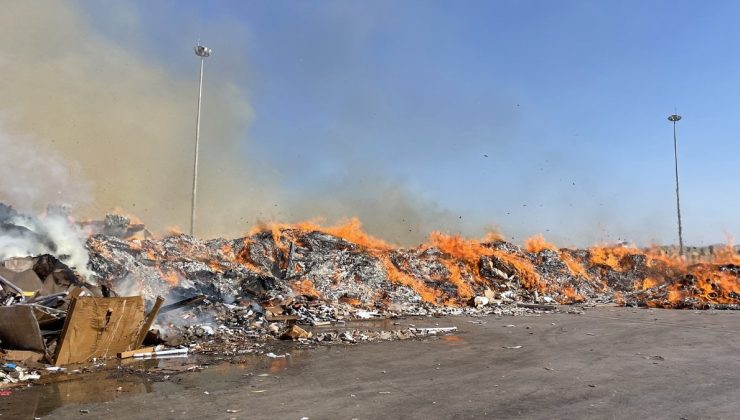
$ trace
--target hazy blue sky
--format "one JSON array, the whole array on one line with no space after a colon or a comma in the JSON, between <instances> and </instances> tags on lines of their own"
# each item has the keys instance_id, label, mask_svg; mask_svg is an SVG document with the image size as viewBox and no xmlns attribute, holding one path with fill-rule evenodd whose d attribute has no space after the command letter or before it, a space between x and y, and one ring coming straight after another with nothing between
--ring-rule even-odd
<instances>
[{"instance_id":1,"label":"hazy blue sky","mask_svg":"<svg viewBox=\"0 0 740 420\"><path fill-rule=\"evenodd\" d=\"M564 245L602 240L675 241L675 206L671 125L665 118L676 109L685 118L678 124L685 240L692 244L722 242L726 233L740 233L740 222L735 213L740 200L736 192L738 154L736 118L740 95L740 28L740 3L673 1L313 1L138 2L135 11L139 33L127 32L126 14L92 6L88 10L101 31L137 47L170 70L195 79L197 67L190 45L199 38L214 49L205 77L229 78L245 91L255 115L244 136L244 158L267 162L287 191L330 196L350 177L360 191L377 178L405 185L419 200L457 220L452 229L470 233L486 225L496 225L515 240L539 231Z\"/></svg>"}]
</instances>

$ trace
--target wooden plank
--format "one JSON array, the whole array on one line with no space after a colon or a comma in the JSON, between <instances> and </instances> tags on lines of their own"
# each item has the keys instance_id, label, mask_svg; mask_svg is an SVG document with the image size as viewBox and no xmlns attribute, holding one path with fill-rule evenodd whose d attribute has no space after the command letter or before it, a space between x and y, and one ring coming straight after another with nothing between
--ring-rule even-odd
<instances>
[{"instance_id":1,"label":"wooden plank","mask_svg":"<svg viewBox=\"0 0 740 420\"><path fill-rule=\"evenodd\" d=\"M152 309L147 316L145 322L140 331L137 339L136 348L140 348L145 339L147 334L155 320L157 316L164 301L164 298L158 295Z\"/></svg>"},{"instance_id":2,"label":"wooden plank","mask_svg":"<svg viewBox=\"0 0 740 420\"><path fill-rule=\"evenodd\" d=\"M135 350L131 350L123 352L117 353L117 357L121 359L131 358L132 357L136 354L143 353L149 353L154 351L156 347L152 346L151 347L147 347L141 348Z\"/></svg>"},{"instance_id":3,"label":"wooden plank","mask_svg":"<svg viewBox=\"0 0 740 420\"><path fill-rule=\"evenodd\" d=\"M267 315L265 320L272 322L278 322L297 321L298 317L294 315L274 315L276 316Z\"/></svg>"}]
</instances>

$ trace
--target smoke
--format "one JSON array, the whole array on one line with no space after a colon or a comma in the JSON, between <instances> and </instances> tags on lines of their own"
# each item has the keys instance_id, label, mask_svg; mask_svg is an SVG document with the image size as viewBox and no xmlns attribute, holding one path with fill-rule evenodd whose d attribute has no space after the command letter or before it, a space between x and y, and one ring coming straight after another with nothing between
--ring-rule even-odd
<instances>
[{"instance_id":1,"label":"smoke","mask_svg":"<svg viewBox=\"0 0 740 420\"><path fill-rule=\"evenodd\" d=\"M31 136L37 140L34 144L14 139L15 157L22 163L12 168L16 175L4 179L27 179L20 185L1 185L0 198L15 203L19 200L36 206L60 198L70 202L67 193L84 183L79 178L93 180L90 201L79 203L78 212L97 217L116 206L138 215L149 224L161 228L172 225L187 226L189 218L190 176L192 165L197 66L193 65L193 78L170 74L158 60L119 44L98 33L74 2L29 2L6 3L0 22L0 31L6 44L0 55L3 71L0 86L5 98L0 113L11 136ZM209 86L205 97L208 138L201 155L202 168L218 168L212 172L204 171L200 181L200 223L214 231L228 226L239 212L252 213L259 207L257 197L270 197L272 188L241 159L240 140L253 113L243 93L227 81L208 79ZM50 166L45 163L51 157L57 157L66 163L79 162L75 177L68 176L69 166ZM44 179L51 179L55 187L38 190ZM189 45L183 45L183 52L195 60ZM30 156L34 162L23 163Z\"/></svg>"},{"instance_id":2,"label":"smoke","mask_svg":"<svg viewBox=\"0 0 740 420\"><path fill-rule=\"evenodd\" d=\"M190 49L190 39L182 39L181 51L189 70L174 70L154 54L152 49L138 48L102 33L78 3L22 1L4 4L0 27L4 45L0 57L3 73L0 84L4 99L0 107L0 119L7 133L0 135L3 152L0 170L0 198L28 211L40 211L47 202L73 203L76 215L98 218L115 207L140 217L152 230L160 231L173 226L189 226L194 127L196 107L197 60ZM344 217L360 216L370 232L400 243L419 242L430 230L447 226L454 217L427 199L416 196L407 185L379 177L376 171L355 172L347 179L307 195L283 186L282 181L302 175L279 165L248 159L247 129L254 115L245 91L233 80L208 73L210 62L231 68L228 74L246 73L246 58L233 50L220 56L217 47L206 68L197 222L197 236L240 235L247 231L254 220L270 218L292 221L323 216L329 223ZM141 21L133 8L122 14L127 30L136 33ZM224 40L244 29L224 24L217 38ZM47 230L63 233L51 225Z\"/></svg>"},{"instance_id":3,"label":"smoke","mask_svg":"<svg viewBox=\"0 0 740 420\"><path fill-rule=\"evenodd\" d=\"M92 196L92 185L82 176L80 167L73 161L67 159L65 163L53 148L45 147L38 140L26 135L10 135L0 125L0 195L2 199L13 204L15 208L27 212L37 209L43 209L47 204L60 201L77 206L90 204Z\"/></svg>"},{"instance_id":4,"label":"smoke","mask_svg":"<svg viewBox=\"0 0 740 420\"><path fill-rule=\"evenodd\" d=\"M85 244L84 236L77 226L68 216L69 206L49 206L43 217L36 217L25 214L18 213L13 209L2 205L0 215L0 261L15 257L36 256L43 254L52 254L88 279L91 273L87 266L89 257Z\"/></svg>"},{"instance_id":5,"label":"smoke","mask_svg":"<svg viewBox=\"0 0 740 420\"><path fill-rule=\"evenodd\" d=\"M16 257L34 256L48 253L60 258L87 278L89 272L87 265L89 257L84 242L84 236L68 216L71 206L58 204L48 207L43 217L39 218L30 215L35 209L42 208L48 203L72 203L83 206L91 201L91 184L82 177L79 167L72 161L63 162L54 150L41 147L35 139L29 136L11 136L0 128L0 192L4 201L12 203L17 209L27 213L19 213L14 209L0 205L0 260Z\"/></svg>"},{"instance_id":6,"label":"smoke","mask_svg":"<svg viewBox=\"0 0 740 420\"><path fill-rule=\"evenodd\" d=\"M389 179L365 169L354 172L355 176L347 177L336 183L326 183L323 189L310 192L315 196L302 195L298 197L291 207L300 208L304 214L319 214L324 216L328 222L335 222L350 216L357 217L363 222L363 229L390 242L403 245L417 245L425 240L429 232L433 230L454 231L456 225L450 222L454 217L451 212L440 208L432 201L412 192L408 186L402 182Z\"/></svg>"}]
</instances>

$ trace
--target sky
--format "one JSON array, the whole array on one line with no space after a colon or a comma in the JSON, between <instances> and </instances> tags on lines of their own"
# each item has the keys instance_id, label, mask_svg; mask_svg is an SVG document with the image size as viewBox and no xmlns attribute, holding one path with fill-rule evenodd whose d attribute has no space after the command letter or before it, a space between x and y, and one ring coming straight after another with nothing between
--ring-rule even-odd
<instances>
[{"instance_id":1,"label":"sky","mask_svg":"<svg viewBox=\"0 0 740 420\"><path fill-rule=\"evenodd\" d=\"M206 161L199 171L214 180L209 189L233 191L203 204L205 213L235 196L255 204L233 223L243 230L258 219L291 221L313 217L361 217L370 231L398 242L413 243L434 229L476 237L494 227L517 243L538 232L562 247L626 240L640 245L677 243L672 126L665 118L676 111L684 117L678 124L681 195L685 242L693 246L720 243L739 231L736 161L740 151L733 122L740 95L740 55L733 52L740 43L740 5L733 2L645 1L541 1L324 1L310 2L288 1L134 1L115 5L86 1L68 3L90 33L161 72L173 89L190 90L172 101L195 100L198 64L191 47L200 40L214 50L205 63L204 117L200 147L207 155L215 137L228 137L236 147L229 154L229 163L250 168L247 175L221 175L218 160ZM150 208L134 207L134 191L119 205L143 218L187 220L189 201L174 198L160 218ZM247 191L217 187L220 177L256 180ZM244 112L222 121L230 102L216 103L231 94ZM187 151L191 127L176 136ZM185 198L190 167L182 167L181 182ZM193 101L181 110L194 120ZM88 177L97 186L100 175ZM116 77L126 79L125 67Z\"/></svg>"}]
</instances>

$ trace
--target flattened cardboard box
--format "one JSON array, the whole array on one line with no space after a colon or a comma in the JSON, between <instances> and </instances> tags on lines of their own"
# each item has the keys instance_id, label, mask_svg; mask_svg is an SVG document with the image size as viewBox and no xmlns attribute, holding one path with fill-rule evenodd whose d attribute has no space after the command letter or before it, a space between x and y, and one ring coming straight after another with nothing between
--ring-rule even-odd
<instances>
[{"instance_id":1,"label":"flattened cardboard box","mask_svg":"<svg viewBox=\"0 0 740 420\"><path fill-rule=\"evenodd\" d=\"M86 362L95 357L115 357L117 353L135 349L141 329L144 324L144 300L139 296L133 297L115 298L81 297L74 299L70 305L66 321L56 351L54 362L57 366L61 365Z\"/></svg>"},{"instance_id":2,"label":"flattened cardboard box","mask_svg":"<svg viewBox=\"0 0 740 420\"><path fill-rule=\"evenodd\" d=\"M0 307L0 340L4 349L26 350L44 352L45 347L37 318L34 314L34 307L30 305L13 305L15 306Z\"/></svg>"}]
</instances>

